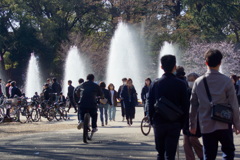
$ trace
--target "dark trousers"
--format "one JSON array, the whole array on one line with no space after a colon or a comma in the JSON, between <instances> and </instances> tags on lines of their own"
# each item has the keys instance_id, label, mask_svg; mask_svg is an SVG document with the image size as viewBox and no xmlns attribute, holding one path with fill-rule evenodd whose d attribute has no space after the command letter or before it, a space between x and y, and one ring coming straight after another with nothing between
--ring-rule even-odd
<instances>
[{"instance_id":1,"label":"dark trousers","mask_svg":"<svg viewBox=\"0 0 240 160\"><path fill-rule=\"evenodd\" d=\"M82 119L81 118L80 105L78 105L78 111L77 113L78 119L79 124Z\"/></svg>"},{"instance_id":2,"label":"dark trousers","mask_svg":"<svg viewBox=\"0 0 240 160\"><path fill-rule=\"evenodd\" d=\"M158 160L175 160L175 157L178 143L181 129L181 124L179 123L171 123L167 124L160 124L154 125L154 129L155 141L156 149L158 152Z\"/></svg>"},{"instance_id":3,"label":"dark trousers","mask_svg":"<svg viewBox=\"0 0 240 160\"><path fill-rule=\"evenodd\" d=\"M77 110L75 103L74 98L69 98L70 103L69 104L69 109L67 110L70 110L73 105L74 108L76 112Z\"/></svg>"},{"instance_id":4,"label":"dark trousers","mask_svg":"<svg viewBox=\"0 0 240 160\"><path fill-rule=\"evenodd\" d=\"M97 108L79 108L80 110L80 116L82 123L84 121L84 117L85 113L89 113L92 119L92 128L96 128L97 126L97 116L98 116L97 112Z\"/></svg>"},{"instance_id":5,"label":"dark trousers","mask_svg":"<svg viewBox=\"0 0 240 160\"><path fill-rule=\"evenodd\" d=\"M211 133L206 134L202 134L203 143L204 147L204 159L207 160L215 160L217 155L218 149L218 142L220 142L222 146L221 149L223 153L222 158L223 156L223 160L232 160L234 159L234 155L235 147L233 141L233 134L232 129L227 129L225 130L218 130Z\"/></svg>"},{"instance_id":6,"label":"dark trousers","mask_svg":"<svg viewBox=\"0 0 240 160\"><path fill-rule=\"evenodd\" d=\"M125 102L121 101L121 109L122 117L125 117L125 112L124 103Z\"/></svg>"}]
</instances>

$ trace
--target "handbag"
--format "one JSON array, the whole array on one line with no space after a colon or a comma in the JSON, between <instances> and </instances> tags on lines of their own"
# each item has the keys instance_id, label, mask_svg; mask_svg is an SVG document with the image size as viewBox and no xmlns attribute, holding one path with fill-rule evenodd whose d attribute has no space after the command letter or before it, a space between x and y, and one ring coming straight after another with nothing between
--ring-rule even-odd
<instances>
[{"instance_id":1,"label":"handbag","mask_svg":"<svg viewBox=\"0 0 240 160\"><path fill-rule=\"evenodd\" d=\"M101 99L100 98L100 103L103 104L107 104L108 100L105 98Z\"/></svg>"},{"instance_id":2,"label":"handbag","mask_svg":"<svg viewBox=\"0 0 240 160\"><path fill-rule=\"evenodd\" d=\"M177 106L166 98L164 97L162 97L158 100L157 101L155 105L155 112L159 114L164 119L171 122L175 122L181 118L184 114L184 113L180 107L178 106Z\"/></svg>"},{"instance_id":3,"label":"handbag","mask_svg":"<svg viewBox=\"0 0 240 160\"><path fill-rule=\"evenodd\" d=\"M212 98L210 93L209 88L208 86L206 77L203 78L205 79L203 79L205 87L207 94L211 107L211 118L214 120L219 121L225 123L232 123L233 115L232 109L230 105L226 106L228 105L219 104L215 104L212 102Z\"/></svg>"}]
</instances>

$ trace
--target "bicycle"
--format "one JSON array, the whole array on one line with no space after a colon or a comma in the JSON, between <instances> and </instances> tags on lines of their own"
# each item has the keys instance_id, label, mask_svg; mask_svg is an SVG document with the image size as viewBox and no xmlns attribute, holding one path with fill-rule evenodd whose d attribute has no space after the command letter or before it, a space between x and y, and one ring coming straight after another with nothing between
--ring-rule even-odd
<instances>
[{"instance_id":1,"label":"bicycle","mask_svg":"<svg viewBox=\"0 0 240 160\"><path fill-rule=\"evenodd\" d=\"M144 134L142 135L148 136L151 130L151 125L148 117L144 117L141 122L141 132Z\"/></svg>"},{"instance_id":2,"label":"bicycle","mask_svg":"<svg viewBox=\"0 0 240 160\"><path fill-rule=\"evenodd\" d=\"M84 143L88 143L88 140L92 140L93 134L96 133L92 131L90 127L90 115L89 113L85 113L84 115L83 130L83 141Z\"/></svg>"}]
</instances>

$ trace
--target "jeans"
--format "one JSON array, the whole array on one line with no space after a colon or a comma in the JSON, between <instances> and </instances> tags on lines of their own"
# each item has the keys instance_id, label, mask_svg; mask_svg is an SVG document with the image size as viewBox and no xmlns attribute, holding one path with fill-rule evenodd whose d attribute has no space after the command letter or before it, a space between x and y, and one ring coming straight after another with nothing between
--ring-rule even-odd
<instances>
[{"instance_id":1,"label":"jeans","mask_svg":"<svg viewBox=\"0 0 240 160\"><path fill-rule=\"evenodd\" d=\"M106 104L99 104L100 115L100 119L103 124L104 120L104 114L105 116L105 122L108 122L108 106L110 105Z\"/></svg>"},{"instance_id":2,"label":"jeans","mask_svg":"<svg viewBox=\"0 0 240 160\"><path fill-rule=\"evenodd\" d=\"M112 105L109 105L109 118L110 122L111 120L115 121L116 110L116 106Z\"/></svg>"},{"instance_id":3,"label":"jeans","mask_svg":"<svg viewBox=\"0 0 240 160\"><path fill-rule=\"evenodd\" d=\"M190 136L184 135L184 145L183 145L186 158L186 160L195 160L195 157L194 152L195 150L196 155L197 153L198 158L202 160L203 158L203 147L199 140L199 138L194 136ZM193 150L194 148L194 151Z\"/></svg>"},{"instance_id":4,"label":"jeans","mask_svg":"<svg viewBox=\"0 0 240 160\"><path fill-rule=\"evenodd\" d=\"M178 143L181 129L181 124L179 123L170 123L168 124L160 124L154 125L154 131L156 150L158 151L158 155L157 159L160 160L175 160L175 157Z\"/></svg>"},{"instance_id":5,"label":"jeans","mask_svg":"<svg viewBox=\"0 0 240 160\"><path fill-rule=\"evenodd\" d=\"M234 155L235 147L233 141L233 133L231 128L223 130L218 130L211 133L206 134L202 134L203 143L204 147L204 159L207 160L215 160L217 155L218 149L218 142L220 142L222 146L221 149L223 153L222 157L223 159L224 160L232 160L234 159Z\"/></svg>"},{"instance_id":6,"label":"jeans","mask_svg":"<svg viewBox=\"0 0 240 160\"><path fill-rule=\"evenodd\" d=\"M82 122L84 122L84 117L85 113L89 113L92 119L92 128L97 128L97 116L98 116L97 112L97 108L79 108L80 112L80 117Z\"/></svg>"}]
</instances>

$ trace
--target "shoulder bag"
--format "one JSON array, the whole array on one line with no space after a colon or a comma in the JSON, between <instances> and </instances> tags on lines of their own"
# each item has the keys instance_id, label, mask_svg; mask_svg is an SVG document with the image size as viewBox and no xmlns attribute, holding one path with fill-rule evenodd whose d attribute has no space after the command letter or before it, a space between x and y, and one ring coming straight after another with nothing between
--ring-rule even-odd
<instances>
[{"instance_id":1,"label":"shoulder bag","mask_svg":"<svg viewBox=\"0 0 240 160\"><path fill-rule=\"evenodd\" d=\"M211 107L211 118L214 120L219 121L225 123L232 123L233 115L232 109L230 105L229 106L220 104L215 104L213 103L211 95L209 89L207 82L207 80L205 76L204 79L203 79L206 91Z\"/></svg>"}]
</instances>

